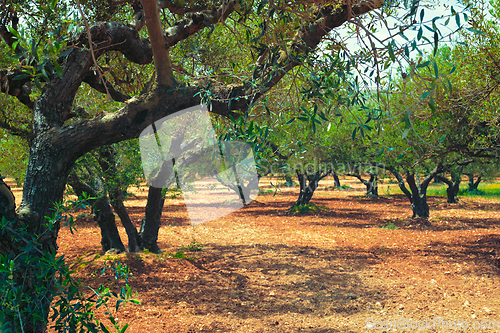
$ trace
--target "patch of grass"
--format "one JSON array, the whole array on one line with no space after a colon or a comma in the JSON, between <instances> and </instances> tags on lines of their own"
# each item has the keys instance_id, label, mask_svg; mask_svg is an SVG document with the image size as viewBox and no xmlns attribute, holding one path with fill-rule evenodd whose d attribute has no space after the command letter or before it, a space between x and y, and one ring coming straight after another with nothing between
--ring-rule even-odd
<instances>
[{"instance_id":1,"label":"patch of grass","mask_svg":"<svg viewBox=\"0 0 500 333\"><path fill-rule=\"evenodd\" d=\"M481 183L478 188L477 190L471 191L469 192L467 187L465 187L459 191L459 195L469 197L473 197L478 196L488 198L500 199L500 183Z\"/></svg>"},{"instance_id":2,"label":"patch of grass","mask_svg":"<svg viewBox=\"0 0 500 333\"><path fill-rule=\"evenodd\" d=\"M199 252L203 250L204 245L193 239L192 242L185 247L186 246L181 246L180 250L184 251L195 252Z\"/></svg>"},{"instance_id":3,"label":"patch of grass","mask_svg":"<svg viewBox=\"0 0 500 333\"><path fill-rule=\"evenodd\" d=\"M185 255L185 251L183 250L179 250L175 253L171 252L166 252L165 255L174 259L183 259L191 261L195 261L197 259L193 257L189 257Z\"/></svg>"},{"instance_id":4,"label":"patch of grass","mask_svg":"<svg viewBox=\"0 0 500 333\"><path fill-rule=\"evenodd\" d=\"M203 250L204 245L195 240L194 239L191 243L186 246L181 246L175 253L173 252L166 252L162 254L156 254L157 258L161 261L167 258L172 258L174 259L194 261L197 259L193 256L188 256L187 257L186 252L198 252Z\"/></svg>"},{"instance_id":5,"label":"patch of grass","mask_svg":"<svg viewBox=\"0 0 500 333\"><path fill-rule=\"evenodd\" d=\"M323 210L328 210L329 208L325 206L317 206L316 204L312 203L311 204L303 205L296 206L291 208L289 211L290 214L298 215L305 214L309 212L313 212Z\"/></svg>"},{"instance_id":6,"label":"patch of grass","mask_svg":"<svg viewBox=\"0 0 500 333\"><path fill-rule=\"evenodd\" d=\"M445 185L437 184L433 184L429 186L427 190L427 195L430 196L442 196L446 197L446 189Z\"/></svg>"},{"instance_id":7,"label":"patch of grass","mask_svg":"<svg viewBox=\"0 0 500 333\"><path fill-rule=\"evenodd\" d=\"M392 222L388 222L386 225L381 227L383 229L392 230L396 230L399 228Z\"/></svg>"},{"instance_id":8,"label":"patch of grass","mask_svg":"<svg viewBox=\"0 0 500 333\"><path fill-rule=\"evenodd\" d=\"M464 182L460 187L458 194L458 196L474 198L475 197L480 197L496 199L500 199L500 183L483 183L479 184L479 189L472 191L468 191L468 185ZM436 184L432 183L429 187L427 191L427 196L437 196L446 197L446 190L447 186L444 184ZM391 194L393 191L391 188ZM389 189L387 192L389 193Z\"/></svg>"}]
</instances>

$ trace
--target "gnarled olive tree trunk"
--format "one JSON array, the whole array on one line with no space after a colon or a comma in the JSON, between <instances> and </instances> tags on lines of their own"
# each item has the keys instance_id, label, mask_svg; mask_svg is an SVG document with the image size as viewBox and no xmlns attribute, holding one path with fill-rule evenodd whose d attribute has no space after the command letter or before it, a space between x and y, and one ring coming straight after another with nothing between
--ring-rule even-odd
<instances>
[{"instance_id":1,"label":"gnarled olive tree trunk","mask_svg":"<svg viewBox=\"0 0 500 333\"><path fill-rule=\"evenodd\" d=\"M370 178L367 180L362 178L362 176L358 173L354 174L349 174L346 176L351 176L357 178L366 188L366 196L369 197L378 197L378 181L377 183L378 178L376 174L370 173Z\"/></svg>"},{"instance_id":2,"label":"gnarled olive tree trunk","mask_svg":"<svg viewBox=\"0 0 500 333\"><path fill-rule=\"evenodd\" d=\"M123 192L126 188L126 184L123 184L118 174L118 170L116 164L115 153L111 147L101 147L99 150L98 162L103 171L106 182L107 191L113 208L119 217L126 231L128 238L128 246L127 250L130 252L135 252L139 251L138 241L138 233L136 228L132 222L125 206Z\"/></svg>"},{"instance_id":3,"label":"gnarled olive tree trunk","mask_svg":"<svg viewBox=\"0 0 500 333\"><path fill-rule=\"evenodd\" d=\"M406 188L404 179L395 167L372 162L371 165L382 168L392 173L398 181L398 186L410 201L411 207L413 213L412 218L422 218L426 219L430 216L429 211L429 206L427 203L427 190L430 183L438 174L444 172L443 164L439 163L437 165L433 170L429 172L425 179L418 185L415 177L415 173L408 170L406 170L406 181L410 189Z\"/></svg>"},{"instance_id":4,"label":"gnarled olive tree trunk","mask_svg":"<svg viewBox=\"0 0 500 333\"><path fill-rule=\"evenodd\" d=\"M101 243L103 252L108 252L119 253L125 251L125 247L122 242L116 226L115 215L114 215L105 191L101 183L97 191L91 186L83 182L73 173L69 175L68 183L79 197L83 197L83 192L87 192L88 196L95 199L89 199L88 202L92 207L93 218L99 225L101 232ZM99 183L97 180L95 183Z\"/></svg>"},{"instance_id":5,"label":"gnarled olive tree trunk","mask_svg":"<svg viewBox=\"0 0 500 333\"><path fill-rule=\"evenodd\" d=\"M451 180L450 180L445 177L441 175L437 175L436 178L447 185L446 191L447 195L447 203L457 203L458 201L458 196L459 188L461 181L461 174L459 173L452 173L451 176Z\"/></svg>"},{"instance_id":6,"label":"gnarled olive tree trunk","mask_svg":"<svg viewBox=\"0 0 500 333\"><path fill-rule=\"evenodd\" d=\"M299 184L299 196L297 200L291 208L293 208L302 205L308 205L312 197L319 184L320 179L321 180L330 174L330 170L324 171L318 171L314 173L308 174L302 171L296 170L296 172Z\"/></svg>"},{"instance_id":7,"label":"gnarled olive tree trunk","mask_svg":"<svg viewBox=\"0 0 500 333\"><path fill-rule=\"evenodd\" d=\"M478 175L478 176L477 180L474 180L474 174L472 173L466 173L466 174L468 178L468 191L470 192L475 191L477 190L479 185L482 180L482 175Z\"/></svg>"},{"instance_id":8,"label":"gnarled olive tree trunk","mask_svg":"<svg viewBox=\"0 0 500 333\"><path fill-rule=\"evenodd\" d=\"M340 180L336 172L332 172L332 173L334 180L334 187L338 188L342 187L341 186Z\"/></svg>"}]
</instances>

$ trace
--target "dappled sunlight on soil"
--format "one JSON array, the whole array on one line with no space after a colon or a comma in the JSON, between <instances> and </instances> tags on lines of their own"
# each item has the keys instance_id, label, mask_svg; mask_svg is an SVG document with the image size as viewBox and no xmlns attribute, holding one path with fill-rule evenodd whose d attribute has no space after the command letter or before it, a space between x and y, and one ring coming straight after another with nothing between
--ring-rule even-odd
<instances>
[{"instance_id":1,"label":"dappled sunlight on soil","mask_svg":"<svg viewBox=\"0 0 500 333\"><path fill-rule=\"evenodd\" d=\"M315 332L374 332L366 328L367 323L400 320L407 323L438 318L448 321L467 321L470 328L476 321L499 325L483 332L500 330L500 201L481 199L463 198L459 204L446 204L446 198L430 197L431 214L430 227L410 218L411 212L408 200L399 194L372 199L363 197L363 188L352 182L349 190L321 190L311 200L322 209L299 216L286 213L298 194L296 188L261 195L248 206L220 219L191 227L181 196L166 200L159 237L159 245L166 255L141 253L104 256L100 250L100 232L89 215L76 222L78 232L72 236L67 227L60 229L59 252L69 260L82 259L89 264L79 266L76 275L86 285L96 287L103 282L117 292L123 284L109 272L101 276L102 265L116 259L128 265L132 274L129 283L142 305L128 305L115 315L120 324L130 323L127 332ZM134 195L126 203L137 226L144 213L147 191L130 189ZM194 260L174 259L170 255L194 241L204 245L201 252L184 252ZM447 332L446 326L436 324L432 332ZM98 316L106 325L111 326L100 310ZM119 227L122 240L127 243L125 231Z\"/></svg>"}]
</instances>

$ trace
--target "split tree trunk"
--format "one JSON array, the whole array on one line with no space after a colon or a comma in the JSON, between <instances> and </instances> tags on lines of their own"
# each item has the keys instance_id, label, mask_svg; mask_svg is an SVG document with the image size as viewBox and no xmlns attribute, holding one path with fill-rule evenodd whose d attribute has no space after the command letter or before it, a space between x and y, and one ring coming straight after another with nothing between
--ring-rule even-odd
<instances>
[{"instance_id":1,"label":"split tree trunk","mask_svg":"<svg viewBox=\"0 0 500 333\"><path fill-rule=\"evenodd\" d=\"M430 214L429 213L429 207L427 203L427 198L426 193L427 187L422 188L422 183L418 187L415 180L415 174L413 173L407 172L406 176L406 180L410 188L411 194L410 196L407 195L410 201L413 214L412 218L428 218Z\"/></svg>"},{"instance_id":2,"label":"split tree trunk","mask_svg":"<svg viewBox=\"0 0 500 333\"><path fill-rule=\"evenodd\" d=\"M452 174L451 180L450 180L445 177L440 175L436 176L436 178L447 185L446 194L447 192L447 203L458 203L458 195L461 178L460 174Z\"/></svg>"},{"instance_id":3,"label":"split tree trunk","mask_svg":"<svg viewBox=\"0 0 500 333\"><path fill-rule=\"evenodd\" d=\"M415 179L415 174L407 171L406 176L406 180L410 188L411 192L407 191L405 193L409 199L411 203L411 207L413 212L413 218L427 218L430 216L429 211L429 207L427 203L427 194L426 194L428 186L437 174L444 171L442 165L438 164L434 170L430 172L422 182L417 186Z\"/></svg>"},{"instance_id":4,"label":"split tree trunk","mask_svg":"<svg viewBox=\"0 0 500 333\"><path fill-rule=\"evenodd\" d=\"M165 199L163 193L163 189L166 189L175 181L179 189L180 187L177 173L172 166L176 165L182 167L184 164L189 165L197 161L203 155L204 151L199 148L195 149L198 140L192 140L183 144L185 134L181 129L172 136L172 140L169 148L169 152L172 156L183 155L178 161L174 157L170 160L165 160L162 164L156 175L149 181L155 184L162 184L163 188L149 186L148 199L145 211L145 215L141 222L141 227L138 236L138 243L140 248L149 250L150 252L160 254L162 252L157 243L159 229L161 225L161 217Z\"/></svg>"},{"instance_id":5,"label":"split tree trunk","mask_svg":"<svg viewBox=\"0 0 500 333\"><path fill-rule=\"evenodd\" d=\"M474 181L474 174L472 173L468 173L466 174L468 177L468 184L469 186L468 191L470 192L478 190L478 186L482 180L482 177L483 176L479 175L476 181Z\"/></svg>"},{"instance_id":6,"label":"split tree trunk","mask_svg":"<svg viewBox=\"0 0 500 333\"><path fill-rule=\"evenodd\" d=\"M308 205L314 193L318 186L320 180L326 177L331 172L329 171L324 172L318 171L312 174L308 174L295 170L298 178L300 193L299 191L299 196L297 200L291 208L303 205Z\"/></svg>"},{"instance_id":7,"label":"split tree trunk","mask_svg":"<svg viewBox=\"0 0 500 333\"><path fill-rule=\"evenodd\" d=\"M366 188L366 196L369 197L378 197L378 183L377 181L378 179L376 174L370 174L370 179L368 180L363 179L360 174L349 174L346 176L351 176L357 178Z\"/></svg>"},{"instance_id":8,"label":"split tree trunk","mask_svg":"<svg viewBox=\"0 0 500 333\"><path fill-rule=\"evenodd\" d=\"M91 197L96 198L88 200L88 203L92 205L93 218L98 224L101 230L101 243L103 252L107 252L120 253L125 251L125 247L122 242L116 226L115 215L114 215L106 194L102 188L98 191L89 185L81 181L75 174L71 174L68 179L68 183L79 197L83 197L83 192L85 192Z\"/></svg>"},{"instance_id":9,"label":"split tree trunk","mask_svg":"<svg viewBox=\"0 0 500 333\"><path fill-rule=\"evenodd\" d=\"M395 167L385 165L374 162L370 165L379 167L389 171L395 176L398 182L398 186L410 201L411 207L413 213L412 218L422 218L427 219L429 216L429 207L427 203L427 198L426 194L428 186L435 176L444 171L443 165L439 163L418 186L416 182L415 175L416 174L406 170L406 180L409 186L410 190L407 189L405 185L405 181Z\"/></svg>"},{"instance_id":10,"label":"split tree trunk","mask_svg":"<svg viewBox=\"0 0 500 333\"><path fill-rule=\"evenodd\" d=\"M140 245L142 249L146 249L153 253L159 254L162 253L161 249L158 247L157 242L159 229L161 225L161 219L162 211L165 199L162 194L163 189L149 186L148 199L145 211L145 215L142 220L140 232L139 233Z\"/></svg>"},{"instance_id":11,"label":"split tree trunk","mask_svg":"<svg viewBox=\"0 0 500 333\"><path fill-rule=\"evenodd\" d=\"M138 240L138 233L136 228L130 218L124 203L123 191L126 191L127 185L123 183L119 176L119 172L116 165L115 154L111 146L106 147L101 147L99 150L99 155L98 162L104 173L109 197L113 208L119 217L126 231L128 238L128 246L127 250L130 252L135 252L139 251Z\"/></svg>"}]
</instances>

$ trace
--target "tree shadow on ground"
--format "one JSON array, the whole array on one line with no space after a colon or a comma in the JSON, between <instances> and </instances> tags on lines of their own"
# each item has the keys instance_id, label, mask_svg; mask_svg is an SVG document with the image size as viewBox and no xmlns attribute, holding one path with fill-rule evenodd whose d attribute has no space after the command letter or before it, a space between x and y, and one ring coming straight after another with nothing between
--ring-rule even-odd
<instances>
[{"instance_id":1,"label":"tree shadow on ground","mask_svg":"<svg viewBox=\"0 0 500 333\"><path fill-rule=\"evenodd\" d=\"M129 282L133 290L137 290L139 294L152 293L155 304L178 304L183 301L194 315L228 314L241 319L258 319L272 326L276 315L287 313L325 315L336 313L351 314L367 310L367 303L373 304L388 297L384 291L372 289L364 283L360 271L370 265L377 264L381 261L359 249L343 250L326 250L320 247L275 245L235 246L224 246L206 243L204 252L197 254L197 261L176 260L172 269L172 259L164 260L139 260L134 256L122 257L122 261L128 264L134 276ZM310 332L327 332L325 328L311 327L303 327ZM160 274L167 269L169 274ZM282 257L277 263L276 256ZM98 281L90 280L93 284Z\"/></svg>"},{"instance_id":2,"label":"tree shadow on ground","mask_svg":"<svg viewBox=\"0 0 500 333\"><path fill-rule=\"evenodd\" d=\"M479 275L486 274L493 274L500 275L500 235L485 235L475 241L462 242L458 239L452 242L444 242L438 241L431 243L428 249L422 251L421 255L430 256L437 256L446 258L447 262L452 263L465 264L463 263L472 264L480 268L475 274ZM462 270L459 272L454 272L455 275L461 275L466 276L472 274L467 270ZM435 264L441 264L437 260Z\"/></svg>"}]
</instances>

